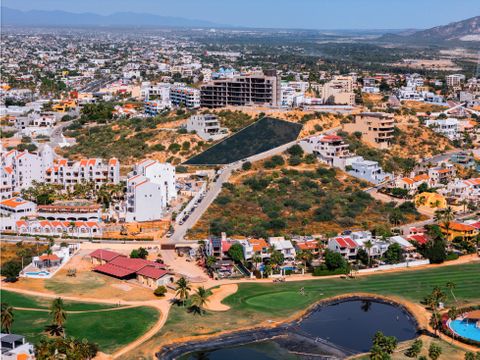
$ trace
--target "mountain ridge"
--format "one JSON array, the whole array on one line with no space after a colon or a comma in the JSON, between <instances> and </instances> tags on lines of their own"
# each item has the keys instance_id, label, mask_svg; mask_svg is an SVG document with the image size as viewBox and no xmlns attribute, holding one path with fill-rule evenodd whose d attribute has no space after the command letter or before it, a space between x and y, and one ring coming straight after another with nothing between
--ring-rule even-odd
<instances>
[{"instance_id":1,"label":"mountain ridge","mask_svg":"<svg viewBox=\"0 0 480 360\"><path fill-rule=\"evenodd\" d=\"M35 10L23 11L2 6L1 9L1 19L2 25L25 26L139 26L152 27L156 26L161 27L229 27L229 25L225 25L203 20L157 15L144 13L124 12L118 12L108 15L102 15L89 12L81 13L74 13L56 10L55 11Z\"/></svg>"},{"instance_id":2,"label":"mountain ridge","mask_svg":"<svg viewBox=\"0 0 480 360\"><path fill-rule=\"evenodd\" d=\"M400 34L402 33L392 34L386 34L379 38L380 41L393 41L391 40L410 43L431 43L436 42L469 41L473 41L475 42L480 41L480 15L463 20L449 23L449 24L438 26L423 30L419 30L412 33Z\"/></svg>"}]
</instances>

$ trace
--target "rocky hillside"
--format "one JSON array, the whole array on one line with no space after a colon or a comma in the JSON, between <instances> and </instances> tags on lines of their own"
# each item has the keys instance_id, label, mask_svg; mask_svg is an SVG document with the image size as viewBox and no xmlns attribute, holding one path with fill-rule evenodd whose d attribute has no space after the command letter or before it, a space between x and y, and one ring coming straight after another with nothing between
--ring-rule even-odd
<instances>
[{"instance_id":1,"label":"rocky hillside","mask_svg":"<svg viewBox=\"0 0 480 360\"><path fill-rule=\"evenodd\" d=\"M387 34L379 39L382 41L397 41L411 43L430 43L441 42L464 41L469 41L480 42L480 16L476 16L474 17L445 25L435 27L428 29L406 34Z\"/></svg>"}]
</instances>

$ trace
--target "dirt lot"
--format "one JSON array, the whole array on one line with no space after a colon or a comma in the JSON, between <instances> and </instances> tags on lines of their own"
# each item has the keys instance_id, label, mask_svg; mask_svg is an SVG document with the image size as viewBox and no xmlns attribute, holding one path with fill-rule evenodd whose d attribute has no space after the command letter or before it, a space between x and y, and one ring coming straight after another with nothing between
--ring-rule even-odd
<instances>
[{"instance_id":1,"label":"dirt lot","mask_svg":"<svg viewBox=\"0 0 480 360\"><path fill-rule=\"evenodd\" d=\"M134 281L124 281L91 271L93 267L87 256L93 249L82 249L59 271L50 279L37 279L21 278L18 282L11 285L13 287L62 295L75 296L83 296L91 298L106 299L110 299L115 298L121 300L128 301L151 300L155 298L151 289L141 286ZM77 272L75 277L66 276L69 269L76 269ZM130 250L129 248L126 253Z\"/></svg>"}]
</instances>

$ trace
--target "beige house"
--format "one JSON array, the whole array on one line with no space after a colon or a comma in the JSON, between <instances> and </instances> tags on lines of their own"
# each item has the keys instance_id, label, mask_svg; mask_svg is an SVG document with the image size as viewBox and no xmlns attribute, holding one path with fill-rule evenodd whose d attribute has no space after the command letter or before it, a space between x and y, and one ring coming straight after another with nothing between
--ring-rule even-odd
<instances>
[{"instance_id":1,"label":"beige house","mask_svg":"<svg viewBox=\"0 0 480 360\"><path fill-rule=\"evenodd\" d=\"M362 113L356 116L354 123L344 124L343 129L346 131L351 133L358 132L362 132L362 140L379 149L388 149L393 138L394 126L394 119L393 114L383 113L372 113Z\"/></svg>"},{"instance_id":2,"label":"beige house","mask_svg":"<svg viewBox=\"0 0 480 360\"><path fill-rule=\"evenodd\" d=\"M159 286L166 286L170 283L174 283L174 279L173 275L166 270L157 268L151 266L147 266L136 272L138 282L151 288L155 289Z\"/></svg>"}]
</instances>

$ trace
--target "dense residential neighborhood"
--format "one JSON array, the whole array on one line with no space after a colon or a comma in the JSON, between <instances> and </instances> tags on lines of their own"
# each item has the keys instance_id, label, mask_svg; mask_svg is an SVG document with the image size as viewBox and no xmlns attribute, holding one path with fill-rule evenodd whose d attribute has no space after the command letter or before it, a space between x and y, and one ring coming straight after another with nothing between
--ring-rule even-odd
<instances>
[{"instance_id":1,"label":"dense residential neighborhood","mask_svg":"<svg viewBox=\"0 0 480 360\"><path fill-rule=\"evenodd\" d=\"M480 66L478 55L479 17L421 30L381 30L372 28L324 30L240 26L146 13L105 14L11 9L2 5L0 80L0 189L1 359L194 359L201 358L304 359L480 359ZM319 7L301 0L296 11Z\"/></svg>"}]
</instances>

